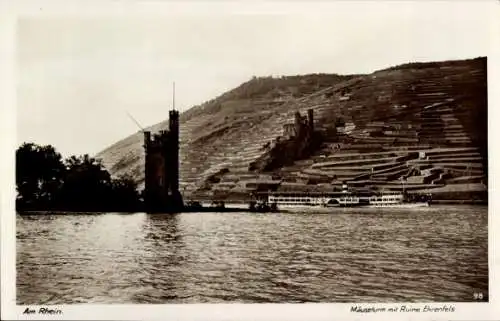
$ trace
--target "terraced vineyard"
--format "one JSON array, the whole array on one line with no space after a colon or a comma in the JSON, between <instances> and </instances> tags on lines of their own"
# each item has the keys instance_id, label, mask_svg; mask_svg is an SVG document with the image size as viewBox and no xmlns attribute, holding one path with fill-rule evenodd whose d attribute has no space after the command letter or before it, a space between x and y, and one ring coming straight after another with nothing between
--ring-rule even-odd
<instances>
[{"instance_id":1,"label":"terraced vineyard","mask_svg":"<svg viewBox=\"0 0 500 321\"><path fill-rule=\"evenodd\" d=\"M439 198L487 198L487 112L486 57L471 60L410 64L394 67L367 75L313 75L273 78L256 78L209 102L192 108L181 115L181 191L186 199L219 198L245 199L254 189L306 191L332 191L339 188L344 180L352 188L380 190L405 190L419 192L432 192ZM321 146L306 158L294 160L293 164L268 172L250 171L249 165L264 154L269 153L270 146L283 137L283 125L294 122L294 113L306 114L308 109L314 109L314 127L323 137ZM136 133L117 143L97 155L113 175L129 174L142 184L144 173L144 156L142 133ZM167 120L149 128L153 131L167 128Z\"/></svg>"}]
</instances>

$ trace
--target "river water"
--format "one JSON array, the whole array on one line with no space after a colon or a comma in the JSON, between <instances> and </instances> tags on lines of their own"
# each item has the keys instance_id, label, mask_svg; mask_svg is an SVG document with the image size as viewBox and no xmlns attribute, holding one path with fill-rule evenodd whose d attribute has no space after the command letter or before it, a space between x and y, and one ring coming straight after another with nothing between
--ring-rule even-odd
<instances>
[{"instance_id":1,"label":"river water","mask_svg":"<svg viewBox=\"0 0 500 321\"><path fill-rule=\"evenodd\" d=\"M329 214L299 213L295 214L205 213L189 213L173 215L127 214L112 213L51 215L47 214L17 215L17 304L121 303L144 303L295 302L397 302L474 301L474 293L481 293L486 299L488 294L487 208L479 206L438 206L429 208L405 210L379 209L338 209Z\"/></svg>"}]
</instances>

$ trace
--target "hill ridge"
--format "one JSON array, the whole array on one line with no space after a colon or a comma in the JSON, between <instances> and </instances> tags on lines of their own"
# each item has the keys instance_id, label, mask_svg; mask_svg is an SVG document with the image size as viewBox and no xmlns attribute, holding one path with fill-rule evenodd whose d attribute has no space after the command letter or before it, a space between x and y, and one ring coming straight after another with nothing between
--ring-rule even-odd
<instances>
[{"instance_id":1,"label":"hill ridge","mask_svg":"<svg viewBox=\"0 0 500 321\"><path fill-rule=\"evenodd\" d=\"M416 191L424 191L448 186L451 191L458 184L480 184L466 190L486 191L487 177L487 136L486 57L465 60L406 64L381 70L365 75L310 74L305 76L267 77L256 77L206 103L192 108L181 114L181 190L186 198L210 198L216 196L222 198L244 198L250 191L261 188L308 190L331 190L337 187L341 179L361 188L382 189L395 180L404 179L414 181ZM291 164L271 171L251 170L250 165L259 160L264 163L276 145L288 144L290 149L300 141L297 137L285 139L284 127L294 122L295 113L306 114L309 109L314 110L314 126L321 143L308 155L298 155ZM143 179L143 154L141 133L136 133L112 145L97 155L113 175L129 174L140 183ZM401 161L376 161L359 168L339 167L334 170L322 167L320 160L331 156L353 153L366 158L368 153L393 151L408 159ZM444 153L439 161L420 159L419 151L433 155L440 150ZM167 128L167 120L148 128L154 131ZM460 173L460 165L453 165L454 159L467 161L465 168ZM270 186L257 183L274 178L275 183ZM445 157L451 148L461 148L449 157ZM376 166L385 167L387 176Z\"/></svg>"}]
</instances>

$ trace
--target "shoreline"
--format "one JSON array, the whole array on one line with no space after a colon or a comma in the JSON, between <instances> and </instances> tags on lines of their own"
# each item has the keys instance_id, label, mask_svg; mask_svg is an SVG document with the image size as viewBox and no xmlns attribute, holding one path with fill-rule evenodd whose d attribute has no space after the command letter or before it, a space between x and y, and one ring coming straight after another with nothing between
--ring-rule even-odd
<instances>
[{"instance_id":1,"label":"shoreline","mask_svg":"<svg viewBox=\"0 0 500 321\"><path fill-rule=\"evenodd\" d=\"M279 210L276 212L265 212L251 211L247 208L234 208L229 207L224 209L217 208L213 208L191 209L176 213L149 213L138 211L133 212L103 211L76 211L40 210L20 211L16 211L16 214L23 215L97 215L114 213L112 214L140 214L138 213L158 215L159 214L163 215L167 214L171 215L189 213L197 213L201 214L206 213L240 213L261 214L284 213L296 212L297 211L287 209L283 210ZM461 206L488 206L488 202L479 200L435 200L428 208L452 205ZM372 208L376 210L380 208ZM390 210L390 207L386 208Z\"/></svg>"}]
</instances>

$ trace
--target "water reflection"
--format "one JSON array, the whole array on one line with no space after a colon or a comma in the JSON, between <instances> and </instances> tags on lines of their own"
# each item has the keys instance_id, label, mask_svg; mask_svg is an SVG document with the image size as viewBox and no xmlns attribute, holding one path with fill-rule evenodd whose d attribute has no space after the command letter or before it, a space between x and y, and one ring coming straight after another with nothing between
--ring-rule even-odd
<instances>
[{"instance_id":1,"label":"water reflection","mask_svg":"<svg viewBox=\"0 0 500 321\"><path fill-rule=\"evenodd\" d=\"M481 292L486 295L488 290L487 243L487 212L485 207L436 207L421 211L378 211L348 210L329 215L310 214L189 213L173 215L158 215L142 214L124 215L113 213L98 215L47 215L17 216L17 279L19 304L70 303L80 302L121 303L216 302L270 302L431 301L473 301L472 293Z\"/></svg>"},{"instance_id":2,"label":"water reflection","mask_svg":"<svg viewBox=\"0 0 500 321\"><path fill-rule=\"evenodd\" d=\"M179 297L175 294L179 292L175 277L171 277L174 273L183 263L183 256L182 254L184 246L182 236L179 232L178 225L178 215L148 214L143 229L144 240L142 240L143 250L143 255L138 259L139 263L139 276L138 281L140 285L140 290L133 295L132 300L135 303L162 303Z\"/></svg>"}]
</instances>

